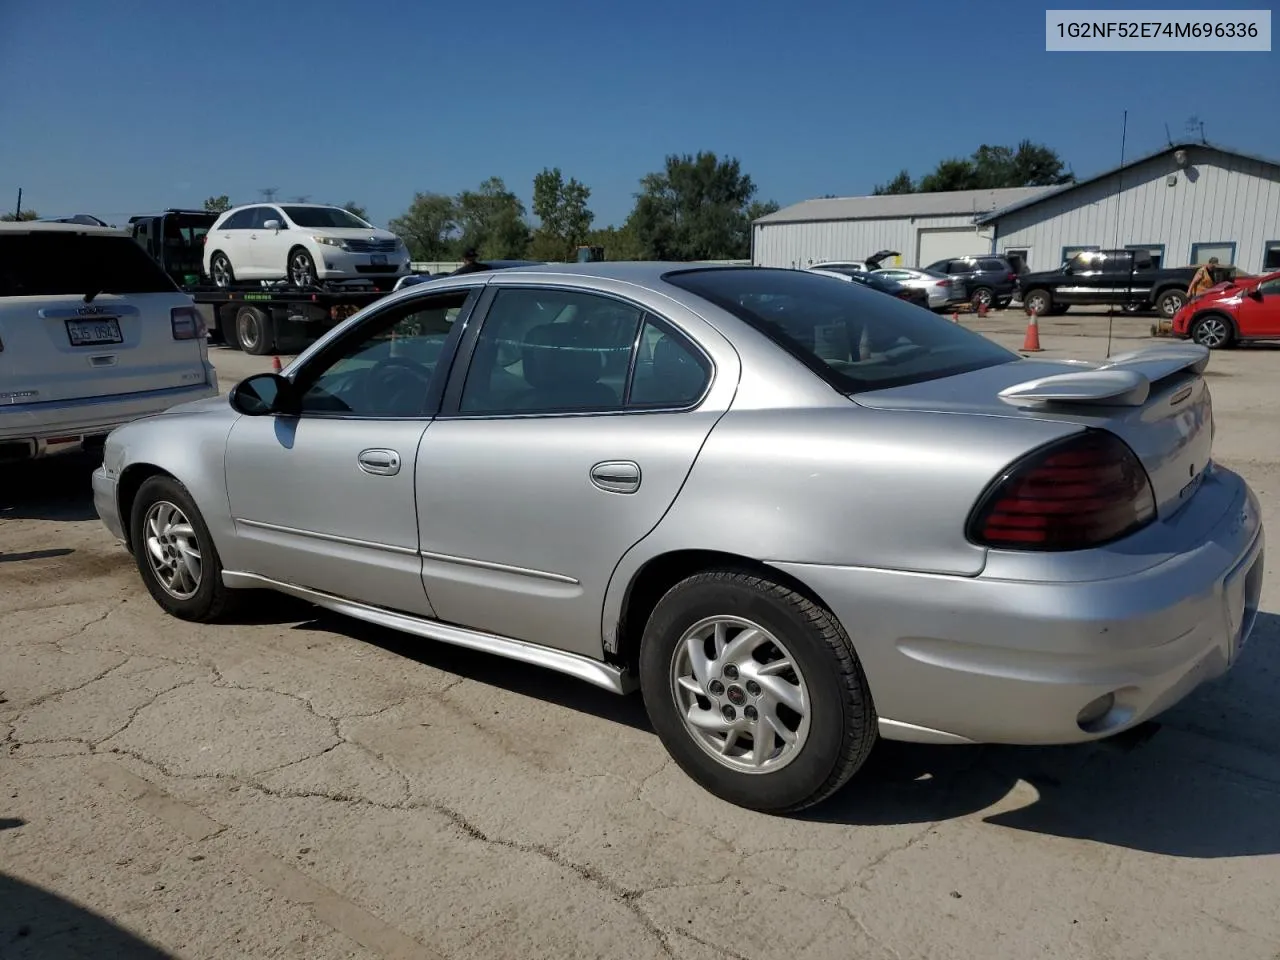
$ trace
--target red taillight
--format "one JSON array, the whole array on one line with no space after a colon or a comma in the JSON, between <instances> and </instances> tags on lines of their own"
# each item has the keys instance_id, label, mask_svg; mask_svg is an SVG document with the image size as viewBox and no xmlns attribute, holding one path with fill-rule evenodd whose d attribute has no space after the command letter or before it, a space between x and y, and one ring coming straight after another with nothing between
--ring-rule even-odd
<instances>
[{"instance_id":1,"label":"red taillight","mask_svg":"<svg viewBox=\"0 0 1280 960\"><path fill-rule=\"evenodd\" d=\"M910 293L907 291L903 291L895 295L901 299L907 300L911 299Z\"/></svg>"},{"instance_id":2,"label":"red taillight","mask_svg":"<svg viewBox=\"0 0 1280 960\"><path fill-rule=\"evenodd\" d=\"M945 279L943 280L937 281L936 286L941 287L947 287L951 286L951 281Z\"/></svg>"},{"instance_id":3,"label":"red taillight","mask_svg":"<svg viewBox=\"0 0 1280 960\"><path fill-rule=\"evenodd\" d=\"M1012 282L1017 281L1017 274L1012 272L1008 273L1008 280Z\"/></svg>"},{"instance_id":4,"label":"red taillight","mask_svg":"<svg viewBox=\"0 0 1280 960\"><path fill-rule=\"evenodd\" d=\"M197 308L193 307L179 307L171 309L171 323L173 340L190 340L204 337L206 333L204 322Z\"/></svg>"},{"instance_id":5,"label":"red taillight","mask_svg":"<svg viewBox=\"0 0 1280 960\"><path fill-rule=\"evenodd\" d=\"M978 545L1018 550L1063 551L1097 547L1139 530L1152 521L1157 510L1149 476L1131 449L1114 434L1091 430L1037 450L1009 468L989 489L972 514L967 531L969 539Z\"/></svg>"}]
</instances>

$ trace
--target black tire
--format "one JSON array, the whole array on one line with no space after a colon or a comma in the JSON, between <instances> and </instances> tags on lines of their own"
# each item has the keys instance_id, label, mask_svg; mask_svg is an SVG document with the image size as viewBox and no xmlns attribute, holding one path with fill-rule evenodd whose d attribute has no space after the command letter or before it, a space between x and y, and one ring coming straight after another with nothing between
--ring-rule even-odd
<instances>
[{"instance_id":1,"label":"black tire","mask_svg":"<svg viewBox=\"0 0 1280 960\"><path fill-rule=\"evenodd\" d=\"M1187 300L1185 293L1177 289L1173 290L1166 290L1157 297L1155 304L1157 311L1164 319L1171 320L1185 304Z\"/></svg>"},{"instance_id":2,"label":"black tire","mask_svg":"<svg viewBox=\"0 0 1280 960\"><path fill-rule=\"evenodd\" d=\"M286 270L286 276L293 285L299 288L317 286L319 278L314 260L308 251L300 246L290 250Z\"/></svg>"},{"instance_id":3,"label":"black tire","mask_svg":"<svg viewBox=\"0 0 1280 960\"><path fill-rule=\"evenodd\" d=\"M1053 296L1045 289L1032 289L1023 299L1024 306L1030 313L1040 316L1048 315L1053 307Z\"/></svg>"},{"instance_id":4,"label":"black tire","mask_svg":"<svg viewBox=\"0 0 1280 960\"><path fill-rule=\"evenodd\" d=\"M850 638L832 613L789 587L751 573L724 569L695 574L676 585L661 598L646 624L641 645L639 670L642 693L650 720L672 758L691 778L717 797L741 807L772 813L794 812L821 802L843 786L863 764L877 740L877 720L869 687ZM734 617L756 624L785 645L808 692L808 733L785 765L769 772L742 772L711 756L686 726L672 674L685 632L713 617ZM732 702L737 683L727 671L722 676L731 686L719 690ZM744 720L751 715L742 707Z\"/></svg>"},{"instance_id":5,"label":"black tire","mask_svg":"<svg viewBox=\"0 0 1280 960\"><path fill-rule=\"evenodd\" d=\"M144 481L134 499L130 517L130 540L136 564L145 585L155 601L168 613L181 619L198 622L212 622L227 614L237 605L239 594L226 588L222 582L222 565L208 528L189 493L181 483L168 475L156 475ZM200 577L196 589L188 596L174 595L161 581L161 577L152 561L153 554L147 533L148 516L152 508L163 504L175 505L183 514L190 527L200 559Z\"/></svg>"},{"instance_id":6,"label":"black tire","mask_svg":"<svg viewBox=\"0 0 1280 960\"><path fill-rule=\"evenodd\" d=\"M237 310L235 320L235 338L239 346L245 353L256 356L261 356L273 353L275 349L274 324L267 313L256 307L244 305Z\"/></svg>"},{"instance_id":7,"label":"black tire","mask_svg":"<svg viewBox=\"0 0 1280 960\"><path fill-rule=\"evenodd\" d=\"M995 297L991 288L984 286L979 286L970 292L970 302L975 312L984 302L989 309L995 305Z\"/></svg>"},{"instance_id":8,"label":"black tire","mask_svg":"<svg viewBox=\"0 0 1280 960\"><path fill-rule=\"evenodd\" d=\"M229 257L221 251L216 251L211 255L209 276L214 285L220 288L231 287L235 282L235 274Z\"/></svg>"},{"instance_id":9,"label":"black tire","mask_svg":"<svg viewBox=\"0 0 1280 960\"><path fill-rule=\"evenodd\" d=\"M1197 318L1190 328L1190 335L1193 342L1213 350L1229 348L1237 342L1238 334L1233 321L1229 316L1219 313L1208 313Z\"/></svg>"}]
</instances>

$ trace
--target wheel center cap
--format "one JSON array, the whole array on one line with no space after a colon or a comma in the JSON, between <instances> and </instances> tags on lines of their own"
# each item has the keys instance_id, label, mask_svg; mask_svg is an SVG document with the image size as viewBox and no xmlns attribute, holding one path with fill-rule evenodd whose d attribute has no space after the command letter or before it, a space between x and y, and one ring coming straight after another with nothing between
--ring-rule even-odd
<instances>
[{"instance_id":1,"label":"wheel center cap","mask_svg":"<svg viewBox=\"0 0 1280 960\"><path fill-rule=\"evenodd\" d=\"M746 700L746 693L742 688L736 685L731 685L727 691L727 696L730 702L736 705L742 705Z\"/></svg>"}]
</instances>

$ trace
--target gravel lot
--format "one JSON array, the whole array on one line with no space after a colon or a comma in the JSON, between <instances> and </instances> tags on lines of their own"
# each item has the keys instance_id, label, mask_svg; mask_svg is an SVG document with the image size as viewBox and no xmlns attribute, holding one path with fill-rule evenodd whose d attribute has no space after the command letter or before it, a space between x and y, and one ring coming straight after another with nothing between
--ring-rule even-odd
<instances>
[{"instance_id":1,"label":"gravel lot","mask_svg":"<svg viewBox=\"0 0 1280 960\"><path fill-rule=\"evenodd\" d=\"M1234 672L1165 715L1161 731L1143 742L1037 749L881 746L867 770L832 801L801 819L764 818L712 800L666 759L637 697L621 699L550 673L378 630L281 599L240 625L194 626L163 616L92 511L84 462L63 460L0 473L0 957L9 957L586 958L1060 958L1280 958L1280 643L1280 587L1273 550L1258 629ZM1216 400L1218 458L1246 475L1260 495L1269 529L1280 532L1280 419L1274 414L1280 351L1257 347L1215 355L1208 372ZM1046 356L1104 357L1107 316L1073 313L1041 323ZM1013 314L963 320L1009 346L1021 345L1024 316ZM214 349L224 388L271 360ZM1147 344L1150 318L1116 318L1115 350Z\"/></svg>"}]
</instances>

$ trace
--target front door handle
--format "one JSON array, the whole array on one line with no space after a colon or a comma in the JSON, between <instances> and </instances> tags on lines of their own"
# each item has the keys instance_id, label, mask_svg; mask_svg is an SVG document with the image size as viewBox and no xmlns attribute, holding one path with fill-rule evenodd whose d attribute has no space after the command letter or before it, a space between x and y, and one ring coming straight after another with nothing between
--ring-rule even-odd
<instances>
[{"instance_id":1,"label":"front door handle","mask_svg":"<svg viewBox=\"0 0 1280 960\"><path fill-rule=\"evenodd\" d=\"M383 476L393 476L399 472L401 465L400 455L394 450L378 448L362 450L357 459L359 468L367 474Z\"/></svg>"},{"instance_id":2,"label":"front door handle","mask_svg":"<svg viewBox=\"0 0 1280 960\"><path fill-rule=\"evenodd\" d=\"M591 482L598 488L607 492L627 494L637 492L641 482L640 466L632 461L608 461L595 464L590 471Z\"/></svg>"}]
</instances>

